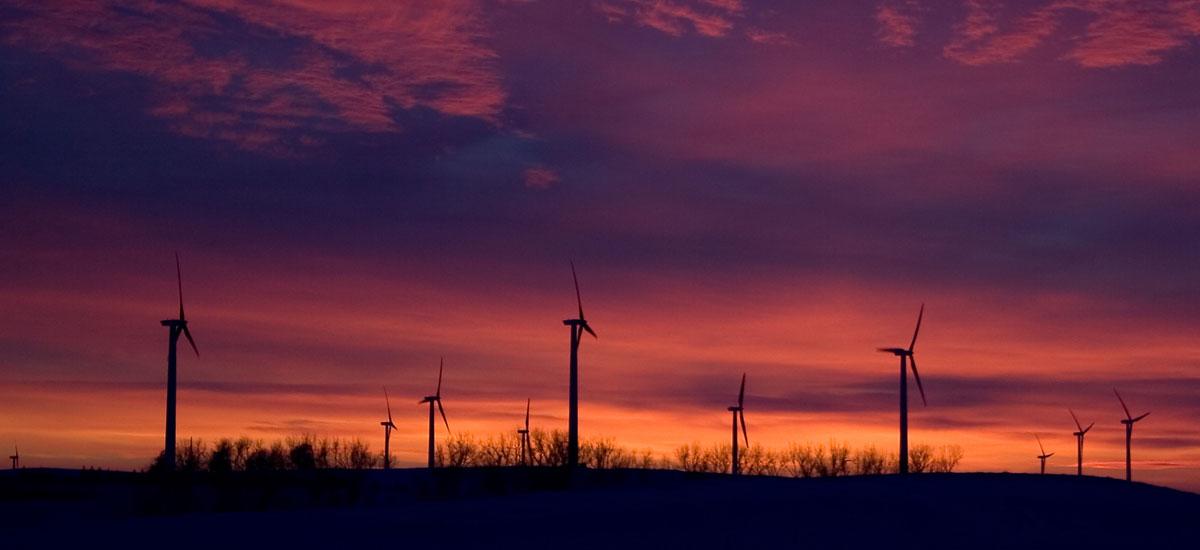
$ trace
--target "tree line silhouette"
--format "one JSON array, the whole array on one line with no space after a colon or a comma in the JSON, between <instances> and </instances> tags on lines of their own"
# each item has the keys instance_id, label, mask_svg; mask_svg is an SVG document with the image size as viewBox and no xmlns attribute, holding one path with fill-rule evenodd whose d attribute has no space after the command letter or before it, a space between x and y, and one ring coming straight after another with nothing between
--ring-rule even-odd
<instances>
[{"instance_id":1,"label":"tree line silhouette","mask_svg":"<svg viewBox=\"0 0 1200 550\"><path fill-rule=\"evenodd\" d=\"M270 442L244 437L234 439L224 438L210 444L201 439L180 440L175 447L174 471L187 472L197 472L206 471L215 473L329 469L370 469L380 463L382 457L373 453L367 443L359 439L329 438L303 435ZM173 470L164 454L160 454L148 469L152 472L165 472Z\"/></svg>"},{"instance_id":2,"label":"tree line silhouette","mask_svg":"<svg viewBox=\"0 0 1200 550\"><path fill-rule=\"evenodd\" d=\"M374 468L382 464L382 454L373 453L367 443L361 440L302 435L269 442L245 437L234 439L224 438L208 444L202 439L181 440L176 444L175 471L211 473L331 469L361 470ZM847 444L831 440L828 444L792 443L781 449L771 449L755 443L741 452L742 473L746 475L805 477L831 477L895 473L900 470L896 453L881 452L874 444L854 449ZM581 441L579 461L593 469L667 469L708 473L730 473L731 457L729 444L702 445L697 442L677 447L672 456L659 456L649 449L634 449L618 445L614 438L592 438ZM497 435L480 437L467 433L452 435L436 447L437 467L505 467L522 466L519 434L503 432ZM566 431L533 429L530 433L526 465L537 467L560 467L568 464L569 437ZM909 467L912 472L952 472L964 456L959 445L936 446L915 443L909 450ZM166 471L166 462L161 454L150 467L151 471Z\"/></svg>"}]
</instances>

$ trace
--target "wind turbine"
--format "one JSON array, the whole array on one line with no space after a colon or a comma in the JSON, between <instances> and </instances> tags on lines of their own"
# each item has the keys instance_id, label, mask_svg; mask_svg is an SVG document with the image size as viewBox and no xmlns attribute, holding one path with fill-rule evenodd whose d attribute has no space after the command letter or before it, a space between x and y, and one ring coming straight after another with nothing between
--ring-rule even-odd
<instances>
[{"instance_id":1,"label":"wind turbine","mask_svg":"<svg viewBox=\"0 0 1200 550\"><path fill-rule=\"evenodd\" d=\"M1075 415L1071 409L1068 410L1077 426L1078 431L1072 434L1077 437L1077 475L1082 477L1082 454L1084 443L1084 435L1094 426L1094 422L1090 424L1087 428L1083 428Z\"/></svg>"},{"instance_id":2,"label":"wind turbine","mask_svg":"<svg viewBox=\"0 0 1200 550\"><path fill-rule=\"evenodd\" d=\"M17 446L14 446L14 454L9 457L12 464L11 468L14 470L18 469L19 463L19 450Z\"/></svg>"},{"instance_id":3,"label":"wind turbine","mask_svg":"<svg viewBox=\"0 0 1200 550\"><path fill-rule=\"evenodd\" d=\"M385 402L387 406L387 414L388 416L386 421L381 421L379 424L385 428L385 446L383 460L383 467L385 470L390 469L390 435L391 431L397 428L392 419L392 415L390 409L390 400L387 393L386 387L384 387L385 398Z\"/></svg>"},{"instance_id":4,"label":"wind turbine","mask_svg":"<svg viewBox=\"0 0 1200 550\"><path fill-rule=\"evenodd\" d=\"M1150 411L1135 418L1133 418L1125 403L1114 387L1114 392L1119 400L1126 414L1126 418L1119 421L1126 426L1126 477L1127 481L1132 481L1131 468L1131 441L1133 428L1133 424L1149 415Z\"/></svg>"},{"instance_id":5,"label":"wind turbine","mask_svg":"<svg viewBox=\"0 0 1200 550\"><path fill-rule=\"evenodd\" d=\"M731 406L726 409L732 413L732 461L731 474L737 476L740 472L739 454L738 443L738 425L740 420L742 431L742 435L748 448L748 437L746 433L746 426L744 416L744 396L746 377L744 372L742 379L736 406Z\"/></svg>"},{"instance_id":6,"label":"wind turbine","mask_svg":"<svg viewBox=\"0 0 1200 550\"><path fill-rule=\"evenodd\" d=\"M520 441L520 463L524 466L528 466L528 458L530 454L529 444L530 430L530 404L531 400L527 398L527 408L525 417L524 428L517 430Z\"/></svg>"},{"instance_id":7,"label":"wind turbine","mask_svg":"<svg viewBox=\"0 0 1200 550\"><path fill-rule=\"evenodd\" d=\"M919 313L913 337L908 348L878 348L878 352L890 353L900 357L900 439L899 462L899 474L908 474L908 407L907 384L907 364L911 360L913 375L921 395L923 405L927 405L915 360L914 349L923 316L924 303L922 304Z\"/></svg>"},{"instance_id":8,"label":"wind turbine","mask_svg":"<svg viewBox=\"0 0 1200 550\"><path fill-rule=\"evenodd\" d=\"M435 415L434 408L435 404L445 423L448 434L450 430L441 401L440 390L444 365L444 357L440 360L439 367L439 373L437 387L434 395L424 397L418 404L429 403L429 418L428 425L429 429L428 442L428 468L432 470L435 466Z\"/></svg>"},{"instance_id":9,"label":"wind turbine","mask_svg":"<svg viewBox=\"0 0 1200 550\"><path fill-rule=\"evenodd\" d=\"M184 311L182 292L181 272L178 253L176 253L178 295L179 299L179 315L178 319L161 320L161 325L169 328L168 369L166 416L165 448L164 452L165 467L172 472L175 467L176 421L176 392L177 378L176 374L177 356L177 343L181 334L186 337L188 342L198 358L198 350L188 327Z\"/></svg>"},{"instance_id":10,"label":"wind turbine","mask_svg":"<svg viewBox=\"0 0 1200 550\"><path fill-rule=\"evenodd\" d=\"M1045 472L1046 460L1050 457L1054 455L1054 453L1046 453L1039 436L1035 434L1041 453L1037 458L1040 460L1041 469L1040 473L1044 476Z\"/></svg>"},{"instance_id":11,"label":"wind turbine","mask_svg":"<svg viewBox=\"0 0 1200 550\"><path fill-rule=\"evenodd\" d=\"M570 343L569 407L568 446L567 464L570 469L578 466L579 458L578 409L578 352L584 330L598 340L596 333L585 320L575 268L572 260L571 265L574 283L577 296L578 318L564 320L563 324L571 328Z\"/></svg>"}]
</instances>

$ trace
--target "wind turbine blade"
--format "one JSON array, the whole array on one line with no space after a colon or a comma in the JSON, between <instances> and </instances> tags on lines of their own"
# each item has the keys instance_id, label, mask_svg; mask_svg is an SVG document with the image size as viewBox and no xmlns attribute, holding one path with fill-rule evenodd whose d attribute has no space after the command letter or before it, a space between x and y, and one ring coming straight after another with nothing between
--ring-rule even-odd
<instances>
[{"instance_id":1,"label":"wind turbine blade","mask_svg":"<svg viewBox=\"0 0 1200 550\"><path fill-rule=\"evenodd\" d=\"M744 402L744 396L746 380L746 373L744 373L741 382L738 399L738 407L741 408Z\"/></svg>"},{"instance_id":2,"label":"wind turbine blade","mask_svg":"<svg viewBox=\"0 0 1200 550\"><path fill-rule=\"evenodd\" d=\"M385 385L383 388L385 395L385 401L387 405L387 409L388 419L389 424L393 422L392 414L390 410L390 400Z\"/></svg>"},{"instance_id":3,"label":"wind turbine blade","mask_svg":"<svg viewBox=\"0 0 1200 550\"><path fill-rule=\"evenodd\" d=\"M1035 433L1035 438L1036 438L1039 445L1039 449L1040 449L1042 455L1045 456L1046 454L1043 446L1039 436Z\"/></svg>"},{"instance_id":4,"label":"wind turbine blade","mask_svg":"<svg viewBox=\"0 0 1200 550\"><path fill-rule=\"evenodd\" d=\"M1044 456L1046 457L1047 458L1054 456L1055 453L1050 453Z\"/></svg>"},{"instance_id":5,"label":"wind turbine blade","mask_svg":"<svg viewBox=\"0 0 1200 550\"><path fill-rule=\"evenodd\" d=\"M585 319L582 306L580 290L576 272L575 267L572 259L571 264L572 273L574 284L575 289L577 296L577 300L579 319L581 321ZM584 326L586 327L586 323Z\"/></svg>"},{"instance_id":6,"label":"wind turbine blade","mask_svg":"<svg viewBox=\"0 0 1200 550\"><path fill-rule=\"evenodd\" d=\"M912 368L913 375L916 382L922 399L923 405L927 406L927 403L920 377L918 372L917 365L915 360L915 356L910 356L909 358Z\"/></svg>"},{"instance_id":7,"label":"wind turbine blade","mask_svg":"<svg viewBox=\"0 0 1200 550\"><path fill-rule=\"evenodd\" d=\"M922 303L919 313L917 322L913 337L908 350L911 354L914 348L922 321L923 315L924 304Z\"/></svg>"},{"instance_id":8,"label":"wind turbine blade","mask_svg":"<svg viewBox=\"0 0 1200 550\"><path fill-rule=\"evenodd\" d=\"M744 416L744 411L739 409L738 413L741 425L743 435L745 443L748 448L749 445L745 419Z\"/></svg>"},{"instance_id":9,"label":"wind turbine blade","mask_svg":"<svg viewBox=\"0 0 1200 550\"><path fill-rule=\"evenodd\" d=\"M529 430L530 416L530 406L531 400L527 398L527 408L525 418L525 430L527 431Z\"/></svg>"},{"instance_id":10,"label":"wind turbine blade","mask_svg":"<svg viewBox=\"0 0 1200 550\"><path fill-rule=\"evenodd\" d=\"M182 292L181 271L179 255L177 250L175 254L177 267L177 281L179 305L179 320L185 320L183 301Z\"/></svg>"},{"instance_id":11,"label":"wind turbine blade","mask_svg":"<svg viewBox=\"0 0 1200 550\"><path fill-rule=\"evenodd\" d=\"M1094 425L1096 423L1092 422L1094 423L1089 424L1089 426L1085 429L1082 430L1082 433L1086 434Z\"/></svg>"},{"instance_id":12,"label":"wind turbine blade","mask_svg":"<svg viewBox=\"0 0 1200 550\"><path fill-rule=\"evenodd\" d=\"M187 326L183 324L182 331L187 340L198 358L199 355L198 348L197 348L193 338Z\"/></svg>"},{"instance_id":13,"label":"wind turbine blade","mask_svg":"<svg viewBox=\"0 0 1200 550\"><path fill-rule=\"evenodd\" d=\"M1073 410L1069 409L1069 411L1073 419L1076 424L1079 431L1082 432L1084 431L1081 425L1076 416L1073 412Z\"/></svg>"},{"instance_id":14,"label":"wind turbine blade","mask_svg":"<svg viewBox=\"0 0 1200 550\"><path fill-rule=\"evenodd\" d=\"M1133 423L1134 422L1138 421L1144 418L1150 414L1150 412L1148 412L1138 417L1132 419Z\"/></svg>"},{"instance_id":15,"label":"wind turbine blade","mask_svg":"<svg viewBox=\"0 0 1200 550\"><path fill-rule=\"evenodd\" d=\"M438 399L437 404L439 411L447 429L448 434L450 432L450 428L440 399Z\"/></svg>"},{"instance_id":16,"label":"wind turbine blade","mask_svg":"<svg viewBox=\"0 0 1200 550\"><path fill-rule=\"evenodd\" d=\"M1116 388L1113 388L1114 393L1118 398L1126 414L1127 418L1133 418L1123 399L1117 391Z\"/></svg>"},{"instance_id":17,"label":"wind turbine blade","mask_svg":"<svg viewBox=\"0 0 1200 550\"><path fill-rule=\"evenodd\" d=\"M596 339L598 339L598 337L594 330L586 322L582 324L582 328Z\"/></svg>"},{"instance_id":18,"label":"wind turbine blade","mask_svg":"<svg viewBox=\"0 0 1200 550\"><path fill-rule=\"evenodd\" d=\"M436 396L440 398L440 389L442 382L442 377L444 366L444 356L440 358L439 367L439 372L438 381L435 393L435 397Z\"/></svg>"}]
</instances>

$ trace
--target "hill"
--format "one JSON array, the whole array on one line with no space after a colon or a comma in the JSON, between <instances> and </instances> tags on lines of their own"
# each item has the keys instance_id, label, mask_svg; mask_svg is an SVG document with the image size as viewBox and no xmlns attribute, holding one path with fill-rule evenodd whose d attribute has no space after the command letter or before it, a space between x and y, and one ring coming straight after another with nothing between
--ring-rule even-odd
<instances>
[{"instance_id":1,"label":"hill","mask_svg":"<svg viewBox=\"0 0 1200 550\"><path fill-rule=\"evenodd\" d=\"M1013 474L940 474L804 479L707 475L641 470L584 471L569 477L557 470L481 469L441 471L435 477L422 470L375 471L228 477L184 476L168 482L143 475L42 470L0 475L0 525L15 547L57 547L81 543L162 548L344 547L381 544L405 547L492 548L586 548L857 547L926 548L930 547L1025 548L1052 545L1143 548L1192 546L1200 533L1200 495L1106 478Z\"/></svg>"}]
</instances>

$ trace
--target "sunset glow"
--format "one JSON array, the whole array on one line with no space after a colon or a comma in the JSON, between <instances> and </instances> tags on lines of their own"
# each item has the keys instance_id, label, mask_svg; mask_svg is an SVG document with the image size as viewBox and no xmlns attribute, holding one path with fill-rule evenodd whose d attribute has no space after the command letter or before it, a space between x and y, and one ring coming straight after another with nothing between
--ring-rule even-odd
<instances>
[{"instance_id":1,"label":"sunset glow","mask_svg":"<svg viewBox=\"0 0 1200 550\"><path fill-rule=\"evenodd\" d=\"M162 447L167 318L177 315L174 254L180 252L187 317L201 355L180 355L179 433L182 438L329 436L362 438L382 452L385 384L398 427L390 446L399 467L423 465L427 396L445 356L444 405L453 430L484 437L518 429L530 397L534 429L566 429L568 329L561 322L576 313L569 261L576 262L587 318L600 336L581 345L581 431L669 457L683 443L726 443L740 376L746 372L749 441L770 447L835 440L896 450L897 360L875 348L907 345L920 304L927 306L918 347L927 408L911 389L910 436L913 442L963 446L962 471L1038 471L1036 433L1054 455L1047 472L1074 473L1071 407L1087 425L1086 473L1124 476L1124 431L1115 386L1136 413L1152 411L1134 436L1137 479L1200 492L1200 49L1200 3L1186 0L767 2L719 0L340 2L191 0L182 2L10 2L0 9L0 236L0 449L19 445L26 466L145 468Z\"/></svg>"}]
</instances>

